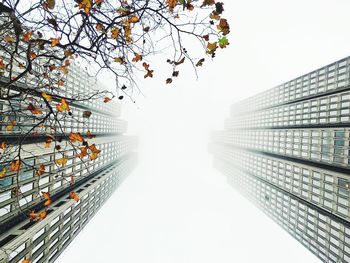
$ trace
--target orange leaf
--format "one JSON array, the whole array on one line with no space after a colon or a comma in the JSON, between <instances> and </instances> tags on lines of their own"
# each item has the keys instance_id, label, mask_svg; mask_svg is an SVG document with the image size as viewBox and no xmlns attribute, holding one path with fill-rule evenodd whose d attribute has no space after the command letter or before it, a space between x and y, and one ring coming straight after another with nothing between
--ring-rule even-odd
<instances>
[{"instance_id":1,"label":"orange leaf","mask_svg":"<svg viewBox=\"0 0 350 263\"><path fill-rule=\"evenodd\" d=\"M81 152L78 154L76 154L76 157L81 158L85 157L86 155L87 157L87 152L88 148L86 145L85 147L81 147L80 150Z\"/></svg>"},{"instance_id":2,"label":"orange leaf","mask_svg":"<svg viewBox=\"0 0 350 263\"><path fill-rule=\"evenodd\" d=\"M20 169L21 164L20 160L14 160L16 161L12 161L10 165L10 170L13 172L18 172Z\"/></svg>"},{"instance_id":3,"label":"orange leaf","mask_svg":"<svg viewBox=\"0 0 350 263\"><path fill-rule=\"evenodd\" d=\"M84 10L84 12L88 15L89 15L91 8L92 4L91 6L91 0L81 0L79 4L79 8Z\"/></svg>"},{"instance_id":4,"label":"orange leaf","mask_svg":"<svg viewBox=\"0 0 350 263\"><path fill-rule=\"evenodd\" d=\"M28 216L30 220L31 221L36 220L38 216L37 212L36 214L34 210L30 210L29 214L28 215Z\"/></svg>"},{"instance_id":5,"label":"orange leaf","mask_svg":"<svg viewBox=\"0 0 350 263\"><path fill-rule=\"evenodd\" d=\"M0 147L4 152L5 150L7 146L8 145L4 142L2 142L0 146Z\"/></svg>"},{"instance_id":6,"label":"orange leaf","mask_svg":"<svg viewBox=\"0 0 350 263\"><path fill-rule=\"evenodd\" d=\"M142 60L142 55L141 55L137 53L135 53L135 56L132 60L132 62L137 62Z\"/></svg>"},{"instance_id":7,"label":"orange leaf","mask_svg":"<svg viewBox=\"0 0 350 263\"><path fill-rule=\"evenodd\" d=\"M60 38L50 38L51 43L51 47L54 47L60 43Z\"/></svg>"},{"instance_id":8,"label":"orange leaf","mask_svg":"<svg viewBox=\"0 0 350 263\"><path fill-rule=\"evenodd\" d=\"M45 100L50 101L52 100L52 96L47 94L48 93L42 92L41 95Z\"/></svg>"},{"instance_id":9,"label":"orange leaf","mask_svg":"<svg viewBox=\"0 0 350 263\"><path fill-rule=\"evenodd\" d=\"M42 163L37 170L36 175L39 176L43 175L45 171L45 167Z\"/></svg>"},{"instance_id":10,"label":"orange leaf","mask_svg":"<svg viewBox=\"0 0 350 263\"><path fill-rule=\"evenodd\" d=\"M23 259L21 263L31 263L29 259Z\"/></svg>"},{"instance_id":11,"label":"orange leaf","mask_svg":"<svg viewBox=\"0 0 350 263\"><path fill-rule=\"evenodd\" d=\"M74 199L77 203L80 199L80 197L78 196L79 195L74 192L70 192L69 197L70 199Z\"/></svg>"},{"instance_id":12,"label":"orange leaf","mask_svg":"<svg viewBox=\"0 0 350 263\"><path fill-rule=\"evenodd\" d=\"M57 165L59 165L63 166L67 163L68 159L67 157L62 157L64 158L58 159L55 161Z\"/></svg>"},{"instance_id":13,"label":"orange leaf","mask_svg":"<svg viewBox=\"0 0 350 263\"><path fill-rule=\"evenodd\" d=\"M139 22L139 18L136 16L133 16L129 17L128 21L131 23L135 23Z\"/></svg>"},{"instance_id":14,"label":"orange leaf","mask_svg":"<svg viewBox=\"0 0 350 263\"><path fill-rule=\"evenodd\" d=\"M61 104L56 104L56 107L59 112L68 111L70 111L69 105L65 99L63 98L61 98Z\"/></svg>"},{"instance_id":15,"label":"orange leaf","mask_svg":"<svg viewBox=\"0 0 350 263\"><path fill-rule=\"evenodd\" d=\"M33 59L37 58L37 54L34 52L30 52L30 56L31 60L35 60Z\"/></svg>"},{"instance_id":16,"label":"orange leaf","mask_svg":"<svg viewBox=\"0 0 350 263\"><path fill-rule=\"evenodd\" d=\"M0 172L0 178L1 178L5 177L7 170L4 166Z\"/></svg>"},{"instance_id":17,"label":"orange leaf","mask_svg":"<svg viewBox=\"0 0 350 263\"><path fill-rule=\"evenodd\" d=\"M32 31L30 31L26 32L23 36L23 40L27 42L29 42L32 37L33 33Z\"/></svg>"},{"instance_id":18,"label":"orange leaf","mask_svg":"<svg viewBox=\"0 0 350 263\"><path fill-rule=\"evenodd\" d=\"M111 98L107 97L104 98L104 103L107 103L112 100Z\"/></svg>"},{"instance_id":19,"label":"orange leaf","mask_svg":"<svg viewBox=\"0 0 350 263\"><path fill-rule=\"evenodd\" d=\"M38 219L40 220L44 219L47 215L47 214L46 210L41 211L38 215Z\"/></svg>"},{"instance_id":20,"label":"orange leaf","mask_svg":"<svg viewBox=\"0 0 350 263\"><path fill-rule=\"evenodd\" d=\"M90 156L90 160L94 160L98 158L98 154L96 153L92 153Z\"/></svg>"},{"instance_id":21,"label":"orange leaf","mask_svg":"<svg viewBox=\"0 0 350 263\"><path fill-rule=\"evenodd\" d=\"M11 120L9 124L5 126L5 129L8 131L12 131L14 127L17 123L17 121L15 120Z\"/></svg>"},{"instance_id":22,"label":"orange leaf","mask_svg":"<svg viewBox=\"0 0 350 263\"><path fill-rule=\"evenodd\" d=\"M120 31L120 29L118 28L114 28L111 30L112 36L112 38L117 39L119 35Z\"/></svg>"},{"instance_id":23,"label":"orange leaf","mask_svg":"<svg viewBox=\"0 0 350 263\"><path fill-rule=\"evenodd\" d=\"M77 141L80 142L84 142L84 140L80 133L75 133L71 132L69 136L70 141L73 143Z\"/></svg>"},{"instance_id":24,"label":"orange leaf","mask_svg":"<svg viewBox=\"0 0 350 263\"><path fill-rule=\"evenodd\" d=\"M90 149L92 153L96 153L97 154L101 152L101 150L97 149L95 144L93 144L89 146L89 150Z\"/></svg>"},{"instance_id":25,"label":"orange leaf","mask_svg":"<svg viewBox=\"0 0 350 263\"><path fill-rule=\"evenodd\" d=\"M35 107L32 103L30 103L27 108L27 110L32 111L30 112L34 115L42 114L42 110L39 110L41 109Z\"/></svg>"},{"instance_id":26,"label":"orange leaf","mask_svg":"<svg viewBox=\"0 0 350 263\"><path fill-rule=\"evenodd\" d=\"M176 0L167 0L167 2L170 12L174 12L173 11L178 1Z\"/></svg>"},{"instance_id":27,"label":"orange leaf","mask_svg":"<svg viewBox=\"0 0 350 263\"><path fill-rule=\"evenodd\" d=\"M48 192L42 192L42 197L45 199L51 199L50 193Z\"/></svg>"}]
</instances>

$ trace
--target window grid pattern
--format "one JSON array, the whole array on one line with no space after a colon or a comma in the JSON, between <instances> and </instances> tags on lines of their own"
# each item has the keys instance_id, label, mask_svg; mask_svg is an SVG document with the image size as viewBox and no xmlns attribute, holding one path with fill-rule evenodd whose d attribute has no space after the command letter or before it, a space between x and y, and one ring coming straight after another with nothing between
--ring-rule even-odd
<instances>
[{"instance_id":1,"label":"window grid pattern","mask_svg":"<svg viewBox=\"0 0 350 263\"><path fill-rule=\"evenodd\" d=\"M83 159L74 156L77 154L72 150L66 150L65 155L68 159L67 164L62 167L55 164L55 160L62 158L61 154L51 152L47 154L24 159L24 164L18 174L14 172L9 172L6 177L0 180L0 222L18 214L24 209L24 210L41 201L41 192L48 192L54 194L70 186L70 179L72 175L76 182L93 172L117 160L129 152L136 147L136 141L134 137L118 136L117 138L109 142L100 143L96 144L101 151L100 157L93 162L89 161L87 156ZM36 176L36 171L32 167L39 167L42 163L45 167L45 172L41 177ZM17 199L17 191L18 187L21 194L19 203ZM9 164L0 164L0 166L5 167ZM62 173L62 176L55 176Z\"/></svg>"},{"instance_id":2,"label":"window grid pattern","mask_svg":"<svg viewBox=\"0 0 350 263\"><path fill-rule=\"evenodd\" d=\"M293 157L339 166L350 167L350 153L349 142L350 128L342 128L340 129L308 129L280 130L276 129L272 130L236 130L230 131L218 132L213 136L221 142L239 147Z\"/></svg>"},{"instance_id":3,"label":"window grid pattern","mask_svg":"<svg viewBox=\"0 0 350 263\"><path fill-rule=\"evenodd\" d=\"M6 244L0 254L0 262L20 263L24 258L30 258L32 263L53 262L88 222L91 218L126 177L134 166L136 161L135 157L128 158L109 168L104 171L91 181L80 187L77 192L81 197L79 202L75 202L66 198L61 198L52 205L53 209L45 219L31 226L29 219L20 226L18 230L29 230L36 227L36 231L30 231L31 235L23 242L20 238L17 243L15 236L13 244Z\"/></svg>"},{"instance_id":4,"label":"window grid pattern","mask_svg":"<svg viewBox=\"0 0 350 263\"><path fill-rule=\"evenodd\" d=\"M231 110L232 116L239 115L246 112L254 111L265 108L292 102L301 99L307 99L308 97L322 94L344 89L349 86L350 72L350 58L348 57L322 68L304 75L298 78L292 80L242 101L232 106Z\"/></svg>"},{"instance_id":5,"label":"window grid pattern","mask_svg":"<svg viewBox=\"0 0 350 263\"><path fill-rule=\"evenodd\" d=\"M326 96L314 99L281 106L254 112L244 115L236 116L233 118L226 120L226 129L237 129L260 128L285 127L292 126L324 125L339 124L350 124L350 92L345 92L341 93L338 93L334 95Z\"/></svg>"},{"instance_id":6,"label":"window grid pattern","mask_svg":"<svg viewBox=\"0 0 350 263\"><path fill-rule=\"evenodd\" d=\"M78 132L85 133L89 130L93 133L122 133L126 131L126 122L111 115L102 114L98 112L93 112L90 118L84 118L83 113L86 109L71 106L73 117L62 118L60 121L62 128L62 132ZM25 114L26 110L15 115L11 114L3 114L0 118L0 134L8 134L12 135L27 132L35 125L41 121L41 119L30 114ZM10 110L9 105L4 101L0 101L0 109L3 113ZM12 131L6 131L5 126L12 120L16 120L17 123ZM37 131L38 134L45 134L53 130L49 127L40 127ZM12 103L12 107L16 107L17 109L26 108L19 103ZM43 110L43 111L45 115L45 110Z\"/></svg>"},{"instance_id":7,"label":"window grid pattern","mask_svg":"<svg viewBox=\"0 0 350 263\"><path fill-rule=\"evenodd\" d=\"M238 190L247 197L261 209L265 213L275 221L301 243L324 262L345 263L350 262L350 228L332 218L327 215L316 210L290 195L249 174L243 172L235 168L231 165L218 159L215 166L228 177L228 181Z\"/></svg>"},{"instance_id":8,"label":"window grid pattern","mask_svg":"<svg viewBox=\"0 0 350 263\"><path fill-rule=\"evenodd\" d=\"M260 178L299 197L350 221L350 211L349 207L350 195L350 181L348 176L342 174L313 167L266 156L254 153L243 151L225 146L211 145L211 151L215 153L215 156L230 163L234 163L236 167Z\"/></svg>"}]
</instances>

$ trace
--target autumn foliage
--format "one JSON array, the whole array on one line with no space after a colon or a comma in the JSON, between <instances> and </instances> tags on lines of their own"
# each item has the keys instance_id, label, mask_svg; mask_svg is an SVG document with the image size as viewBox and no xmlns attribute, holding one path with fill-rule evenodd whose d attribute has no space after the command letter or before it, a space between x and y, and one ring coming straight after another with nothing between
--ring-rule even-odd
<instances>
[{"instance_id":1,"label":"autumn foliage","mask_svg":"<svg viewBox=\"0 0 350 263\"><path fill-rule=\"evenodd\" d=\"M92 111L85 108L83 112L77 112L73 105L93 100L108 106L114 98L130 98L134 101L133 95L139 86L136 80L139 72L143 82L158 77L164 78L164 83L169 85L176 82L185 63L190 65L195 73L210 60L214 58L219 50L229 46L228 36L230 29L228 20L223 16L224 3L212 0L39 0L25 1L5 0L0 3L0 100L6 102L7 110L0 110L3 125L2 132L9 137L17 135L18 141L0 141L0 163L7 163L0 166L0 179L6 178L9 173L16 174L17 180L21 170L31 168L38 181L48 174L52 176L62 176L69 184L72 189L67 198L79 203L80 197L73 189L76 179L70 175L64 175L60 170L69 165L70 158L79 158L82 163L93 162L103 154L95 140L98 135L88 131L77 130L66 132L64 124L68 119L74 121L78 116L87 121L94 116ZM86 66L89 76L95 77L104 72L115 79L114 86L104 90L95 90L92 85L90 92L73 94L67 91L68 83L67 79L74 65ZM32 165L23 160L24 150L22 146L28 138L38 138L37 148L43 151L53 150L56 156L52 162L56 169L54 175L45 162ZM37 198L43 206L40 211L29 210L23 211L31 221L40 221L46 218L55 199L54 194L47 191L43 192L37 190ZM160 51L165 55L164 64L169 70L165 77L158 72L165 72L151 58ZM20 184L12 190L12 197L21 198ZM33 125L24 129L19 123L23 119L30 120ZM74 151L70 157L65 152L68 146ZM25 259L21 262L28 263L31 259Z\"/></svg>"}]
</instances>

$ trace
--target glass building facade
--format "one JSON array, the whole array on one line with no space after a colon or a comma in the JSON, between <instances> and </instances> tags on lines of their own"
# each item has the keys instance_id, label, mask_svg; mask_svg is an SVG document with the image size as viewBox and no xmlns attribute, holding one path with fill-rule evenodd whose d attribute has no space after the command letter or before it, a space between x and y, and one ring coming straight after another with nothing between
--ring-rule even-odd
<instances>
[{"instance_id":1,"label":"glass building facade","mask_svg":"<svg viewBox=\"0 0 350 263\"><path fill-rule=\"evenodd\" d=\"M225 130L214 132L209 148L214 156L214 166L227 176L228 182L324 262L350 262L350 211L349 207L350 193L350 57L348 57L316 70L233 105L230 118L225 121Z\"/></svg>"},{"instance_id":2,"label":"glass building facade","mask_svg":"<svg viewBox=\"0 0 350 263\"><path fill-rule=\"evenodd\" d=\"M53 262L89 221L108 198L129 173L136 164L137 156L133 151L137 145L137 138L124 135L127 126L125 121L118 119L120 115L120 105L114 101L104 103L102 98L70 103L70 107L73 117L62 118L60 123L61 127L60 133L68 137L71 132L78 132L87 137L88 130L97 137L88 139L89 145L95 145L101 152L96 160L90 160L77 157L77 150L64 138L59 139L60 151L55 147L55 139L50 147L44 147L48 134L52 134L52 129L43 127L22 141L21 152L22 165L18 173L8 169L12 158L0 158L0 170L7 168L6 176L0 178L0 263L15 262L20 262L24 259L30 259L30 263L39 262ZM22 111L17 114L13 114L13 107L23 108L27 105L25 99L11 100L11 105L6 101L0 100L0 141L15 147L22 135L38 124L38 119ZM58 93L62 96L72 97L78 94L87 94L93 90L104 90L103 85L94 78L90 76L76 64L72 64L68 74L65 78L65 84ZM48 207L46 219L32 222L28 217L28 211L33 210L39 212L45 209L42 196L42 192L50 192L53 203ZM81 199L77 202L68 198L71 192L77 193ZM64 156L68 159L64 166L57 165L56 161ZM10 132L5 126L12 120L16 120L16 124ZM36 176L36 171L41 165L45 166L45 172L40 176ZM19 85L26 85L30 88L30 81L26 79ZM92 115L88 118L84 117L84 111L90 111ZM6 80L6 76L1 76L0 83ZM75 178L72 185L70 178ZM5 54L2 59L7 62Z\"/></svg>"}]
</instances>

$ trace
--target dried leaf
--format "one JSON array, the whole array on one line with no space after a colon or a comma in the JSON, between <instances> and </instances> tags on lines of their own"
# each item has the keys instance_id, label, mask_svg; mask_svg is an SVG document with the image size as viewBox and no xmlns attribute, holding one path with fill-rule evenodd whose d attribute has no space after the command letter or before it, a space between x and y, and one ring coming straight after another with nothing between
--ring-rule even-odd
<instances>
[{"instance_id":1,"label":"dried leaf","mask_svg":"<svg viewBox=\"0 0 350 263\"><path fill-rule=\"evenodd\" d=\"M219 26L218 24L217 29L221 31L224 34L222 35L226 35L229 34L230 30L229 25L226 19L220 19Z\"/></svg>"},{"instance_id":2,"label":"dried leaf","mask_svg":"<svg viewBox=\"0 0 350 263\"><path fill-rule=\"evenodd\" d=\"M142 60L142 55L141 55L137 53L135 53L135 56L132 60L132 62L137 62Z\"/></svg>"},{"instance_id":3,"label":"dried leaf","mask_svg":"<svg viewBox=\"0 0 350 263\"><path fill-rule=\"evenodd\" d=\"M84 140L80 133L77 133L71 132L69 136L70 141L73 143L77 141L80 142L84 142Z\"/></svg>"},{"instance_id":4,"label":"dried leaf","mask_svg":"<svg viewBox=\"0 0 350 263\"><path fill-rule=\"evenodd\" d=\"M12 161L10 165L10 170L13 172L18 172L20 170L21 164L20 160L14 160L16 161Z\"/></svg>"},{"instance_id":5,"label":"dried leaf","mask_svg":"<svg viewBox=\"0 0 350 263\"><path fill-rule=\"evenodd\" d=\"M59 112L70 111L69 105L67 101L65 100L67 99L61 98L61 102L60 104L56 104L56 107Z\"/></svg>"},{"instance_id":6,"label":"dried leaf","mask_svg":"<svg viewBox=\"0 0 350 263\"><path fill-rule=\"evenodd\" d=\"M89 129L87 132L87 136L90 140L91 139L96 137L96 135L93 135L90 131Z\"/></svg>"},{"instance_id":7,"label":"dried leaf","mask_svg":"<svg viewBox=\"0 0 350 263\"><path fill-rule=\"evenodd\" d=\"M0 178L1 178L5 177L7 170L4 166L0 172Z\"/></svg>"},{"instance_id":8,"label":"dried leaf","mask_svg":"<svg viewBox=\"0 0 350 263\"><path fill-rule=\"evenodd\" d=\"M15 120L11 120L5 127L6 130L8 131L12 131L14 127L17 123L17 121Z\"/></svg>"},{"instance_id":9,"label":"dried leaf","mask_svg":"<svg viewBox=\"0 0 350 263\"><path fill-rule=\"evenodd\" d=\"M111 34L113 35L111 35L113 39L117 39L119 35L120 31L120 29L118 28L114 28L111 30Z\"/></svg>"},{"instance_id":10,"label":"dried leaf","mask_svg":"<svg viewBox=\"0 0 350 263\"><path fill-rule=\"evenodd\" d=\"M74 192L70 192L69 197L71 199L75 200L77 203L80 199L80 198L78 194Z\"/></svg>"},{"instance_id":11,"label":"dried leaf","mask_svg":"<svg viewBox=\"0 0 350 263\"><path fill-rule=\"evenodd\" d=\"M30 31L26 32L23 36L23 40L27 42L29 42L31 40L33 33L32 31Z\"/></svg>"},{"instance_id":12,"label":"dried leaf","mask_svg":"<svg viewBox=\"0 0 350 263\"><path fill-rule=\"evenodd\" d=\"M203 58L199 60L196 64L197 67L202 66L205 60L204 58Z\"/></svg>"},{"instance_id":13,"label":"dried leaf","mask_svg":"<svg viewBox=\"0 0 350 263\"><path fill-rule=\"evenodd\" d=\"M51 9L52 11L54 9L55 5L55 0L47 0L45 3L47 8Z\"/></svg>"},{"instance_id":14,"label":"dried leaf","mask_svg":"<svg viewBox=\"0 0 350 263\"><path fill-rule=\"evenodd\" d=\"M37 217L40 221L41 220L45 218L46 218L47 214L46 210L44 210L40 212Z\"/></svg>"},{"instance_id":15,"label":"dried leaf","mask_svg":"<svg viewBox=\"0 0 350 263\"><path fill-rule=\"evenodd\" d=\"M42 163L37 170L36 175L39 176L43 175L45 173L45 169L46 170L44 165Z\"/></svg>"},{"instance_id":16,"label":"dried leaf","mask_svg":"<svg viewBox=\"0 0 350 263\"><path fill-rule=\"evenodd\" d=\"M107 97L105 97L103 102L106 103L107 103L112 100L111 98Z\"/></svg>"},{"instance_id":17,"label":"dried leaf","mask_svg":"<svg viewBox=\"0 0 350 263\"><path fill-rule=\"evenodd\" d=\"M86 145L85 147L81 147L80 149L80 153L75 155L77 156L75 157L82 158L88 155L87 151L88 149L88 148Z\"/></svg>"},{"instance_id":18,"label":"dried leaf","mask_svg":"<svg viewBox=\"0 0 350 263\"><path fill-rule=\"evenodd\" d=\"M7 144L4 142L3 141L0 145L0 150L1 148L4 152L7 147Z\"/></svg>"},{"instance_id":19,"label":"dried leaf","mask_svg":"<svg viewBox=\"0 0 350 263\"><path fill-rule=\"evenodd\" d=\"M34 115L38 115L43 113L42 110L36 107L31 103L30 103L27 108L27 110L32 111L30 112Z\"/></svg>"},{"instance_id":20,"label":"dried leaf","mask_svg":"<svg viewBox=\"0 0 350 263\"><path fill-rule=\"evenodd\" d=\"M172 78L167 78L166 80L166 84L168 84L172 83Z\"/></svg>"},{"instance_id":21,"label":"dried leaf","mask_svg":"<svg viewBox=\"0 0 350 263\"><path fill-rule=\"evenodd\" d=\"M67 157L62 157L64 158L58 159L55 161L57 165L59 165L63 166L67 163L68 159Z\"/></svg>"},{"instance_id":22,"label":"dried leaf","mask_svg":"<svg viewBox=\"0 0 350 263\"><path fill-rule=\"evenodd\" d=\"M149 68L149 64L148 64L144 62L143 64L142 64L146 71L146 75L145 73L144 78L151 77L152 79L153 75L153 70L150 70Z\"/></svg>"},{"instance_id":23,"label":"dried leaf","mask_svg":"<svg viewBox=\"0 0 350 263\"><path fill-rule=\"evenodd\" d=\"M60 43L60 38L50 38L51 43L51 47L54 47Z\"/></svg>"},{"instance_id":24,"label":"dried leaf","mask_svg":"<svg viewBox=\"0 0 350 263\"><path fill-rule=\"evenodd\" d=\"M91 0L81 0L79 4L79 8L84 10L84 12L88 15L90 14L91 6L92 8Z\"/></svg>"},{"instance_id":25,"label":"dried leaf","mask_svg":"<svg viewBox=\"0 0 350 263\"><path fill-rule=\"evenodd\" d=\"M41 95L45 100L50 101L52 100L52 96L47 94L48 93L42 92Z\"/></svg>"},{"instance_id":26,"label":"dried leaf","mask_svg":"<svg viewBox=\"0 0 350 263\"><path fill-rule=\"evenodd\" d=\"M90 118L90 117L92 113L91 111L84 111L83 114L83 118Z\"/></svg>"},{"instance_id":27,"label":"dried leaf","mask_svg":"<svg viewBox=\"0 0 350 263\"><path fill-rule=\"evenodd\" d=\"M135 23L139 22L139 18L138 17L133 15L134 16L129 17L129 20L128 18L129 23Z\"/></svg>"}]
</instances>

